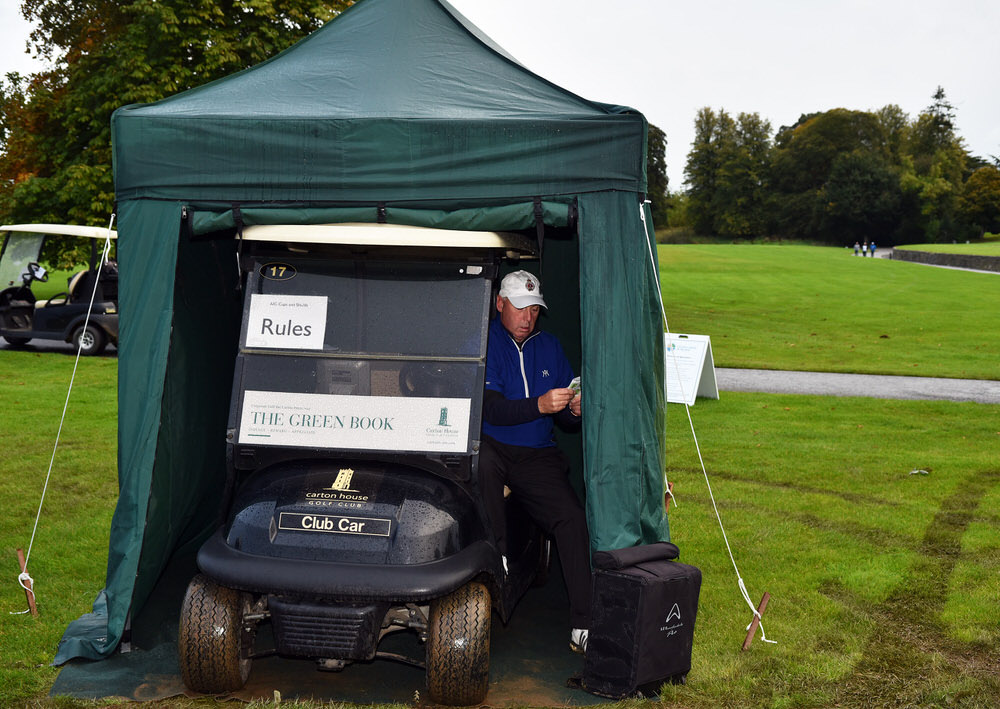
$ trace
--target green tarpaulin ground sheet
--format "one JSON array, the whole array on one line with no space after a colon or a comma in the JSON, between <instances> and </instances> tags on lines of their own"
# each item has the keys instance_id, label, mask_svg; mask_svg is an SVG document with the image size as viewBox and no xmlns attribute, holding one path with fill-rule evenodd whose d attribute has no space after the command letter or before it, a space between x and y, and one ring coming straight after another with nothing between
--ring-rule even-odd
<instances>
[{"instance_id":1,"label":"green tarpaulin ground sheet","mask_svg":"<svg viewBox=\"0 0 1000 709\"><path fill-rule=\"evenodd\" d=\"M602 703L604 699L566 685L568 680L581 672L584 658L569 651L566 621L569 610L556 559L547 585L531 589L519 604L510 622L505 627L495 615L491 635L491 669L487 703L492 706L575 706ZM80 698L124 697L141 701L153 701L188 694L181 678L177 653L177 616L187 577L194 572L191 557L172 564L149 601L142 621L134 629L131 651L100 661L74 660L63 667L49 695ZM427 699L423 669L386 659L352 664L339 673L319 671L315 662L305 659L269 656L254 660L247 686L229 696L245 700L272 699L276 689L285 701L297 698L365 704L384 703L417 704ZM423 647L413 633L403 632L387 637L379 649L422 660ZM258 639L257 650L263 652L272 647L266 628Z\"/></svg>"},{"instance_id":2,"label":"green tarpaulin ground sheet","mask_svg":"<svg viewBox=\"0 0 1000 709\"><path fill-rule=\"evenodd\" d=\"M535 239L535 202L539 202L548 235L540 269L551 311L542 324L561 338L585 383L583 434L567 441L585 500L594 549L613 549L670 538L663 505L663 365L658 283L643 222L646 120L635 110L585 100L528 71L498 48L442 0L363 0L313 35L257 67L149 105L123 107L112 118L120 267L119 416L119 499L112 524L106 586L94 610L69 626L56 656L57 664L75 657L98 659L114 652L130 620L137 626L171 559L191 553L219 521L216 507L225 479L225 430L241 305L236 268L235 212L246 223L315 223L337 220L415 224L453 229L515 230Z\"/></svg>"}]
</instances>

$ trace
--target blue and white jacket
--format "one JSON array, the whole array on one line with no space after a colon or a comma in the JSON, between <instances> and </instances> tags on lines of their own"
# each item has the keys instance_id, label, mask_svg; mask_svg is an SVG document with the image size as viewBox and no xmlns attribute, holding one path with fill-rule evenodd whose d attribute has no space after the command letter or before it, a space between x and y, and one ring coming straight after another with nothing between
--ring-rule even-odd
<instances>
[{"instance_id":1,"label":"blue and white jacket","mask_svg":"<svg viewBox=\"0 0 1000 709\"><path fill-rule=\"evenodd\" d=\"M519 346L503 326L498 316L490 323L486 363L483 433L500 442L510 445L538 448L554 446L553 433L553 416L541 414L537 407L537 398L551 389L567 387L575 375L557 338L549 333L536 330ZM497 392L508 402L518 402L500 409L490 404L499 400L489 392ZM579 421L566 409L556 416L567 416L570 421Z\"/></svg>"}]
</instances>

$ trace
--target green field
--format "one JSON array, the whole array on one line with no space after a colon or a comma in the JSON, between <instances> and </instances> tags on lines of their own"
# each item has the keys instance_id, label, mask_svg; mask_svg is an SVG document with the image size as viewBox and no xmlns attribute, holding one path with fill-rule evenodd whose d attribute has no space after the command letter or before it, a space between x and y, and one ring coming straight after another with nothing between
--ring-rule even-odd
<instances>
[{"instance_id":1,"label":"green field","mask_svg":"<svg viewBox=\"0 0 1000 709\"><path fill-rule=\"evenodd\" d=\"M772 645L755 641L749 652L739 652L751 613L744 602L712 507L683 406L670 404L667 413L667 461L679 505L670 509L672 539L682 548L682 558L704 572L691 674L687 685L667 688L663 703L623 702L623 707L1000 707L1000 534L1000 447L1000 419L996 405L723 392L719 401L701 400L690 410L713 491L740 572L755 603L766 590L772 597L763 623ZM899 374L966 371L977 361L965 352L985 342L995 354L997 277L849 256L837 249L781 246L671 246L660 248L664 289L672 331L710 334L718 366L771 366L781 353L785 369L823 369L814 362L839 358L844 371L867 371L861 366L879 352L886 372ZM45 700L57 670L49 666L65 624L88 610L104 580L108 532L115 496L115 358L83 359L31 561L42 617L6 614L25 608L24 594L16 585L16 548L27 546L73 359L64 355L0 350L0 423L6 454L0 458L0 486L6 514L0 517L0 547L9 579L0 589L0 706L136 706L129 702ZM915 330L925 323L951 338L928 359L911 360L906 324ZM882 295L880 314L842 305L856 287ZM944 317L953 296L977 315L960 328ZM222 706L216 700L177 699L140 706ZM865 350L865 339L891 325L897 328ZM825 348L800 344L822 336ZM755 307L746 307L738 294L753 296ZM320 706L284 701L281 706ZM782 337L769 337L780 323Z\"/></svg>"},{"instance_id":2,"label":"green field","mask_svg":"<svg viewBox=\"0 0 1000 709\"><path fill-rule=\"evenodd\" d=\"M1000 275L940 269L895 260L854 257L848 249L785 245L663 245L658 248L662 289L671 332L710 335L716 367L731 367L993 379L1000 379L1000 307Z\"/></svg>"},{"instance_id":3,"label":"green field","mask_svg":"<svg viewBox=\"0 0 1000 709\"><path fill-rule=\"evenodd\" d=\"M4 453L0 458L0 490L4 512L0 517L0 556L4 573L0 594L0 706L15 706L30 697L44 696L58 671L50 666L57 643L68 623L88 611L104 582L111 516L117 495L116 449L117 431L117 360L113 358L82 358L29 562L29 572L34 579L40 616L8 615L27 608L24 592L18 587L16 548L28 549L75 358L57 353L36 353L0 350L0 423Z\"/></svg>"},{"instance_id":4,"label":"green field","mask_svg":"<svg viewBox=\"0 0 1000 709\"><path fill-rule=\"evenodd\" d=\"M719 401L700 400L691 411L709 477L734 555L755 604L766 590L772 597L763 621L768 635L778 645L755 644L747 654L738 651L752 613L743 601L710 503L683 406L668 405L668 471L681 505L670 512L672 539L683 549L683 559L700 567L705 575L690 684L672 695L678 706L813 706L997 706L1000 701L1000 675L996 673L1000 624L997 571L1000 566L1000 466L995 455L1000 441L995 405L723 393Z\"/></svg>"},{"instance_id":5,"label":"green field","mask_svg":"<svg viewBox=\"0 0 1000 709\"><path fill-rule=\"evenodd\" d=\"M993 241L989 242L945 244L918 244L898 246L894 248L901 249L939 253L948 253L968 255L976 255L1000 257L1000 241Z\"/></svg>"}]
</instances>

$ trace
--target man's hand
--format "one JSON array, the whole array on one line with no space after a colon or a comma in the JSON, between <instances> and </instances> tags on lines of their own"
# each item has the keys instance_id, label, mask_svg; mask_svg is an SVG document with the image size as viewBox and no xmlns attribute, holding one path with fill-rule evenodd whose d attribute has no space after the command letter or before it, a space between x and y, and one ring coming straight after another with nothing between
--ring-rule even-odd
<instances>
[{"instance_id":1,"label":"man's hand","mask_svg":"<svg viewBox=\"0 0 1000 709\"><path fill-rule=\"evenodd\" d=\"M553 388L538 398L538 408L540 413L545 414L554 414L564 409L573 400L575 393L571 388Z\"/></svg>"},{"instance_id":2,"label":"man's hand","mask_svg":"<svg viewBox=\"0 0 1000 709\"><path fill-rule=\"evenodd\" d=\"M582 402L581 395L577 394L569 403L569 407L571 412L574 416L581 417L581 406Z\"/></svg>"}]
</instances>

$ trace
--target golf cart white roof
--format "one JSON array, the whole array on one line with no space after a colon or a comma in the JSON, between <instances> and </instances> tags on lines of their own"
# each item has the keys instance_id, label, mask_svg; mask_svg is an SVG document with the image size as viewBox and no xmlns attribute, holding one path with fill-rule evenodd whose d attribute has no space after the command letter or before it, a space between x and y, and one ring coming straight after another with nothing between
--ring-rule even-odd
<instances>
[{"instance_id":1,"label":"golf cart white roof","mask_svg":"<svg viewBox=\"0 0 1000 709\"><path fill-rule=\"evenodd\" d=\"M527 254L534 254L536 247L534 243L522 235L508 232L469 231L387 224L361 224L345 223L341 224L302 225L259 225L246 227L243 232L243 239L254 241L276 241L298 243L334 244L369 246L410 246L456 248L495 248Z\"/></svg>"},{"instance_id":2,"label":"golf cart white roof","mask_svg":"<svg viewBox=\"0 0 1000 709\"><path fill-rule=\"evenodd\" d=\"M50 235L55 235L102 239L108 238L109 234L111 239L117 239L117 232L103 227L57 224L17 224L0 226L0 232L40 233Z\"/></svg>"}]
</instances>

